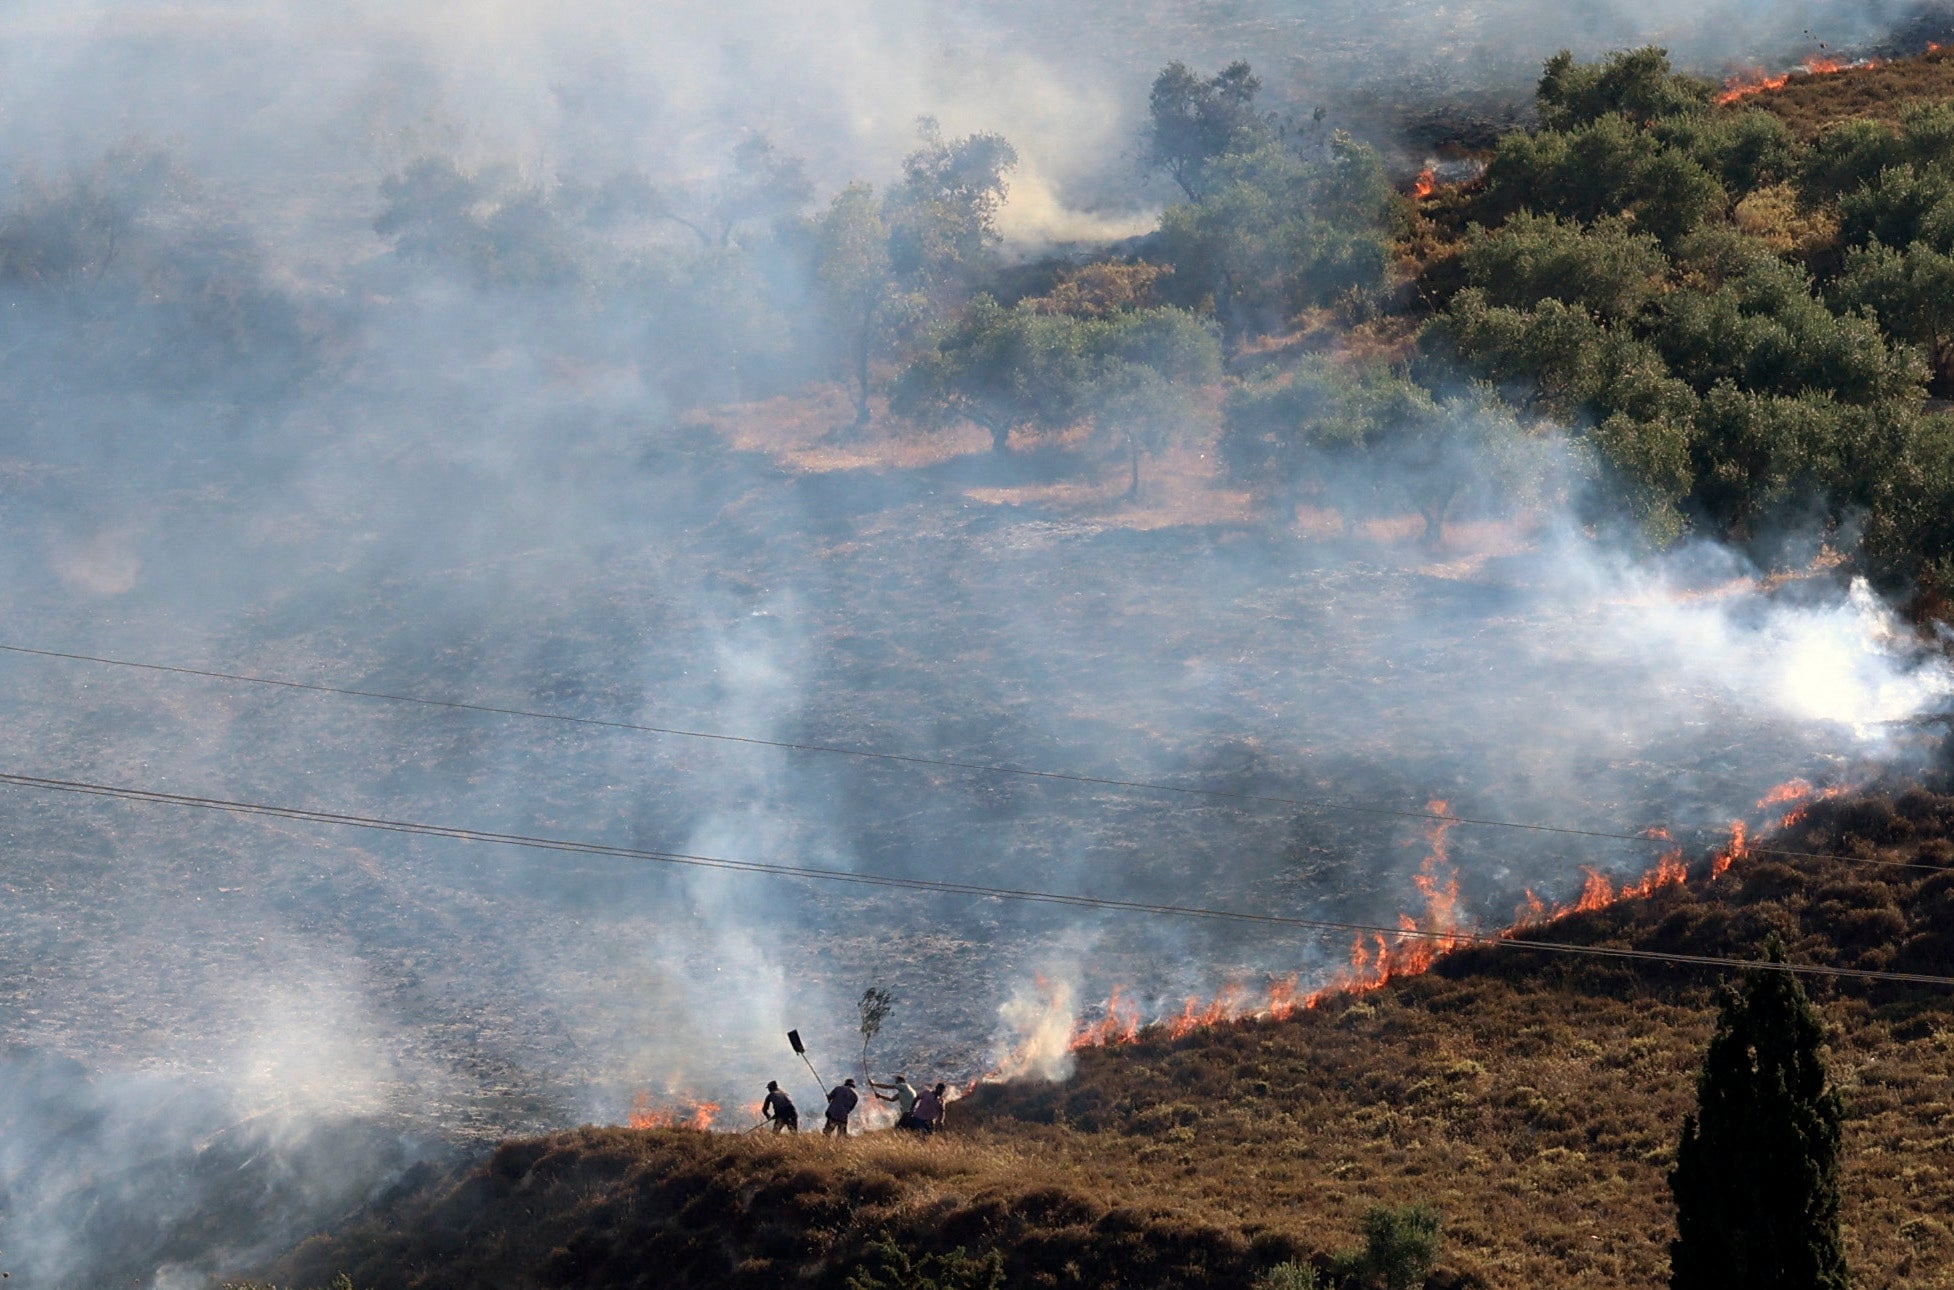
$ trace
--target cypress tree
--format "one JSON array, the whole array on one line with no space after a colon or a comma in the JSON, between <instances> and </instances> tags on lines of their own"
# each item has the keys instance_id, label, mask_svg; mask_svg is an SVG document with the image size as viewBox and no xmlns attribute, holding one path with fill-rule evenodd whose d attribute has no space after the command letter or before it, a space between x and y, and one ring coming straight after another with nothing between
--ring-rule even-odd
<instances>
[{"instance_id":1,"label":"cypress tree","mask_svg":"<svg viewBox=\"0 0 1954 1290\"><path fill-rule=\"evenodd\" d=\"M1678 1237L1671 1245L1671 1290L1844 1290L1849 1284L1839 1221L1839 1157L1844 1106L1830 1086L1820 1052L1824 1026L1793 973L1769 969L1750 972L1740 989L1727 990L1698 1081L1698 1110L1686 1118L1670 1186L1677 1208ZM1783 962L1783 949L1774 936L1768 950L1772 962Z\"/></svg>"}]
</instances>

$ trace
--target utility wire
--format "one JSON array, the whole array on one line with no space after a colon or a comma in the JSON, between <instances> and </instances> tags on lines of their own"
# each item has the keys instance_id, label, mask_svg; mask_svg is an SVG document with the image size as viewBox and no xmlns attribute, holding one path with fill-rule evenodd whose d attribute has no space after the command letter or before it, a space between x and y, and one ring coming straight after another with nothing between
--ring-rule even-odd
<instances>
[{"instance_id":1,"label":"utility wire","mask_svg":"<svg viewBox=\"0 0 1954 1290\"><path fill-rule=\"evenodd\" d=\"M1808 964L1795 964L1557 942L1476 932L1450 932L1009 888L756 861L506 833L282 805L236 801L148 789L0 772L0 784L33 790L103 797L151 805L164 805L532 849L593 855L681 866L994 899L1002 899L1159 916L1170 916L1439 942L1448 947L1470 945L1733 970L1779 970L1802 975L1933 986L1954 986L1954 977Z\"/></svg>"},{"instance_id":2,"label":"utility wire","mask_svg":"<svg viewBox=\"0 0 1954 1290\"><path fill-rule=\"evenodd\" d=\"M808 753L818 753L978 773L1013 776L1082 785L1290 807L1320 812L1484 827L1667 847L1675 845L1671 838L1451 814L1131 780L843 746L785 741L720 732L695 730L403 694L58 651L0 643L1 652L272 687L496 715L565 722L578 725ZM1779 848L1750 846L1747 854L1796 859L1849 859L1853 858ZM1938 867L1867 858L1854 862L1879 866L1939 871Z\"/></svg>"}]
</instances>

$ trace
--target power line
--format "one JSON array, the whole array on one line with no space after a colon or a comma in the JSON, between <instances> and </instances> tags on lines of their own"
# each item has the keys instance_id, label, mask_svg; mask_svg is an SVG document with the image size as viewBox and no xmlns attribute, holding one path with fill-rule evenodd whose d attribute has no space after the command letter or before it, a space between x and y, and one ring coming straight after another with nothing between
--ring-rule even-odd
<instances>
[{"instance_id":1,"label":"power line","mask_svg":"<svg viewBox=\"0 0 1954 1290\"><path fill-rule=\"evenodd\" d=\"M1475 932L1450 932L999 887L756 861L506 833L273 804L236 801L149 789L0 772L0 784L40 791L104 797L151 805L163 805L549 851L594 855L690 867L994 899L1001 899L1158 916L1171 916L1439 942L1448 947L1471 945L1730 970L1771 969L1812 976L1934 986L1954 986L1954 977L1808 964L1792 964L1559 942Z\"/></svg>"},{"instance_id":2,"label":"power line","mask_svg":"<svg viewBox=\"0 0 1954 1290\"><path fill-rule=\"evenodd\" d=\"M1088 775L861 748L768 739L729 733L688 729L355 688L3 644L2 652L302 691L504 716L563 722L576 725L800 752L832 755L978 773L1013 776L1073 784L1289 807L1320 812L1506 829L1551 835L1635 843L1645 846L1674 846L1673 840L1642 833L1626 833L1456 815L1430 811L1382 807ZM1820 853L1752 846L1747 853L1795 859L1852 859ZM1937 869L1900 861L1869 859L1855 862L1887 867Z\"/></svg>"}]
</instances>

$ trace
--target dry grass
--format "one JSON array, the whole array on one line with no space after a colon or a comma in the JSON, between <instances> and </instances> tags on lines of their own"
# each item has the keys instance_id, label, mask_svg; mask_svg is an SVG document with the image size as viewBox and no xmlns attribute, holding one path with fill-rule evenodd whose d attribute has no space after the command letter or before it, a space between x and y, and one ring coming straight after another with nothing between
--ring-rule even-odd
<instances>
[{"instance_id":1,"label":"dry grass","mask_svg":"<svg viewBox=\"0 0 1954 1290\"><path fill-rule=\"evenodd\" d=\"M716 434L734 451L766 455L787 475L802 475L854 470L920 470L989 451L989 435L974 425L928 434L892 421L880 400L871 400L876 414L866 429L856 429L854 406L843 387L825 383L795 394L754 403L728 405L693 414L689 424Z\"/></svg>"},{"instance_id":2,"label":"dry grass","mask_svg":"<svg viewBox=\"0 0 1954 1290\"><path fill-rule=\"evenodd\" d=\"M1268 499L1227 477L1217 453L1219 391L1212 392L1200 430L1143 463L1140 493L1131 495L1128 459L1093 440L1086 425L1042 435L1014 434L1013 458L1001 460L992 453L988 434L972 426L941 432L926 432L882 413L865 432L852 429L852 406L838 387L825 387L792 397L720 408L694 417L695 426L714 434L733 450L764 455L787 477L847 472L937 472L936 481L978 505L1015 508L1101 528L1146 532L1181 527L1259 527L1271 521ZM1464 576L1488 559L1533 549L1535 524L1525 518L1451 520L1427 570L1438 576ZM1356 540L1384 547L1418 547L1425 521L1413 513L1349 520L1332 507L1297 506L1288 531L1299 540L1344 543Z\"/></svg>"},{"instance_id":3,"label":"dry grass","mask_svg":"<svg viewBox=\"0 0 1954 1290\"><path fill-rule=\"evenodd\" d=\"M1110 1203L1092 1162L1057 1133L977 1130L924 1143L887 1134L839 1142L821 1138L591 1128L505 1146L484 1166L427 1188L380 1219L335 1238L315 1237L271 1272L277 1281L313 1285L344 1269L361 1287L606 1286L840 1286L873 1240L886 1233L910 1249L1003 1248L1015 1284L1240 1286L1260 1267L1300 1255L1303 1247L1275 1235L1252 1240L1229 1224L1156 1207L1122 1209Z\"/></svg>"},{"instance_id":4,"label":"dry grass","mask_svg":"<svg viewBox=\"0 0 1954 1290\"><path fill-rule=\"evenodd\" d=\"M1495 1285L1649 1286L1664 1280L1672 1218L1665 1177L1714 1013L1712 982L1693 970L1585 966L1507 951L1473 951L1446 959L1438 972L1277 1024L1261 1023L1082 1054L1080 1073L1065 1086L985 1088L964 1113L994 1127L1027 1121L1068 1137L1097 1163L1110 1187L1149 1190L1157 1202L1234 1217L1246 1226L1291 1224L1321 1247L1350 1243L1368 1205L1428 1201L1446 1211L1452 1264ZM1946 974L1954 967L1954 798L1918 792L1824 804L1781 845L1841 854L1833 861L1752 860L1721 880L1561 922L1541 937L1722 955L1749 955L1769 930L1785 936L1797 961ZM1954 1004L1945 991L1813 987L1832 1029L1832 1074L1849 1099L1845 1207L1849 1251L1862 1284L1896 1288L1954 1285Z\"/></svg>"},{"instance_id":5,"label":"dry grass","mask_svg":"<svg viewBox=\"0 0 1954 1290\"><path fill-rule=\"evenodd\" d=\"M964 469L949 484L966 498L984 505L1033 508L1056 517L1139 531L1185 526L1250 525L1259 519L1258 498L1223 477L1214 448L1219 391L1212 392L1201 426L1188 440L1144 461L1139 496L1129 494L1129 465L1124 456L1092 441L1088 426L1045 434L1013 434L1014 460L995 461L988 433L973 425L928 432L894 418L883 407L867 429L853 427L853 407L840 387L828 386L758 403L727 406L694 416L692 425L714 434L732 450L763 455L788 477L845 472L929 471L959 463Z\"/></svg>"}]
</instances>

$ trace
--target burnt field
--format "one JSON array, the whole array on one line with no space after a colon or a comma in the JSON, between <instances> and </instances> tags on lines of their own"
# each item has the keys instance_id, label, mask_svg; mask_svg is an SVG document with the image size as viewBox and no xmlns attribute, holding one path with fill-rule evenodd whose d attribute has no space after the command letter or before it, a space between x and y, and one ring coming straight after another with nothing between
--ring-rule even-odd
<instances>
[{"instance_id":1,"label":"burnt field","mask_svg":"<svg viewBox=\"0 0 1954 1290\"><path fill-rule=\"evenodd\" d=\"M785 455L733 450L697 425L654 438L629 427L563 455L554 439L476 461L397 441L359 446L278 486L130 490L96 502L141 520L64 536L34 506L62 488L56 471L15 503L10 643L608 720L1338 804L1631 833L1662 824L1700 853L1782 780L1849 783L1932 750L1931 731L1825 719L1882 702L1903 718L1929 708L1939 677L1823 578L1766 592L1703 554L1635 572L1526 524L1464 524L1435 552L1379 528L1165 522L1144 507L1013 504L1051 486L1051 468L954 454L916 469L811 469ZM237 1113L373 1116L467 1138L624 1117L634 1091L745 1104L768 1075L791 1077L781 1032L798 1026L832 1075L855 1047L853 998L878 983L901 1000L874 1061L968 1079L1016 1042L998 1009L1040 976L1064 980L1087 1012L1118 985L1156 1016L1231 983L1328 974L1349 940L566 856L6 788L5 1039L110 1072L215 1080L238 1094ZM1275 804L1197 798L613 730L8 655L6 769L17 773L727 858L1369 922L1422 913L1426 822ZM1448 843L1471 925L1503 926L1530 888L1551 903L1579 895L1586 867L1640 875L1656 846L1461 826ZM579 497L569 532L523 527L540 489ZM253 558L216 579L204 553L250 548Z\"/></svg>"}]
</instances>

